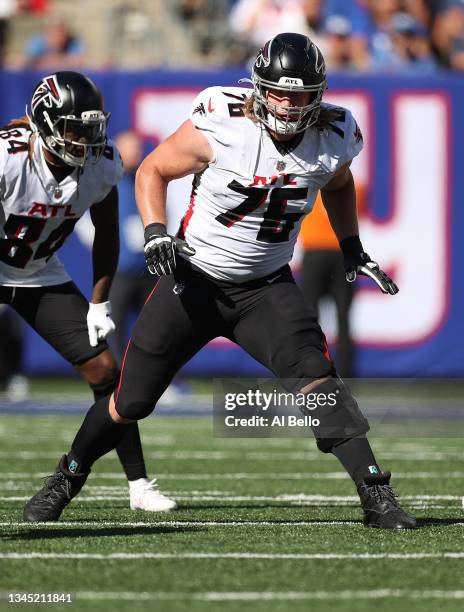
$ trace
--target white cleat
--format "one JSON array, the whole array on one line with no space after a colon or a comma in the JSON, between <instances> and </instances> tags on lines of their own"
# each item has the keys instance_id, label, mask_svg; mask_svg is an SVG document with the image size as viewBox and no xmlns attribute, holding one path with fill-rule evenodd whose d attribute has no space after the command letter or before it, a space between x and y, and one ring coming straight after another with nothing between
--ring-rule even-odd
<instances>
[{"instance_id":1,"label":"white cleat","mask_svg":"<svg viewBox=\"0 0 464 612\"><path fill-rule=\"evenodd\" d=\"M133 481L129 481L130 506L131 510L144 510L150 512L160 512L173 510L177 508L177 504L174 500L167 497L160 492L156 483L156 478L150 481L145 478Z\"/></svg>"}]
</instances>

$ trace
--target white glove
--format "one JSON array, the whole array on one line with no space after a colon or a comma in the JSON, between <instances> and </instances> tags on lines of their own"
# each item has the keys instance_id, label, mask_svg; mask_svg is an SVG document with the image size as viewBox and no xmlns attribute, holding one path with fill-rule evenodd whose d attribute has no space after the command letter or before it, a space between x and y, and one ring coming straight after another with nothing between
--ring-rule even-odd
<instances>
[{"instance_id":1,"label":"white glove","mask_svg":"<svg viewBox=\"0 0 464 612\"><path fill-rule=\"evenodd\" d=\"M109 301L101 303L89 303L89 308L87 316L87 323L90 345L94 347L97 346L99 341L105 339L108 335L114 331L116 327L114 322L111 318L111 305Z\"/></svg>"}]
</instances>

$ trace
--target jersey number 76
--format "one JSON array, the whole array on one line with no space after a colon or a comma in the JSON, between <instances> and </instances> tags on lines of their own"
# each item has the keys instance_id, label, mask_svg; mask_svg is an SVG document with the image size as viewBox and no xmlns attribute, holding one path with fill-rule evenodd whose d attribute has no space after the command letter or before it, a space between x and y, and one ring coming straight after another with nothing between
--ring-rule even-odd
<instances>
[{"instance_id":1,"label":"jersey number 76","mask_svg":"<svg viewBox=\"0 0 464 612\"><path fill-rule=\"evenodd\" d=\"M269 204L263 215L263 220L257 235L257 240L261 242L272 243L286 242L289 238L291 232L297 222L305 213L291 213L285 212L288 201L306 199L308 191L307 187L296 188L276 187L269 188L245 187L235 180L228 185L232 191L244 195L245 199L237 206L217 216L216 220L227 227L231 227L265 203L269 194Z\"/></svg>"}]
</instances>

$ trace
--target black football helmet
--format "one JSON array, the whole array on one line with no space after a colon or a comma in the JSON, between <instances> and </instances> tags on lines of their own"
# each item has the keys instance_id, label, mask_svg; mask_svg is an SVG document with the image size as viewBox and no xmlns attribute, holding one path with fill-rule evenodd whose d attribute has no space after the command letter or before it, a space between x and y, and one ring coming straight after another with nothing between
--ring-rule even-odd
<instances>
[{"instance_id":1,"label":"black football helmet","mask_svg":"<svg viewBox=\"0 0 464 612\"><path fill-rule=\"evenodd\" d=\"M251 78L254 89L254 112L258 119L272 130L278 133L288 134L299 133L317 122L323 93L327 86L325 63L321 51L309 38L303 35L294 33L281 33L270 40L260 49L253 65ZM283 117L281 111L277 117L277 105L270 103L267 99L267 93L269 89L306 92L311 93L309 105L285 108L286 113Z\"/></svg>"},{"instance_id":2,"label":"black football helmet","mask_svg":"<svg viewBox=\"0 0 464 612\"><path fill-rule=\"evenodd\" d=\"M32 129L38 132L45 148L58 157L69 166L82 167L90 161L97 161L103 152L106 142L106 131L109 113L104 112L101 93L93 81L80 73L69 71L63 71L44 77L36 86L32 95L30 120Z\"/></svg>"}]
</instances>

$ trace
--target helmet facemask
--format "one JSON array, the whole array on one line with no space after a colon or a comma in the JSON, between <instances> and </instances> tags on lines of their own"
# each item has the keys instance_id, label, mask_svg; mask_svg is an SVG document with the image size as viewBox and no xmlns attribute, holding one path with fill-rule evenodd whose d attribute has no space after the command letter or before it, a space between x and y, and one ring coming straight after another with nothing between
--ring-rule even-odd
<instances>
[{"instance_id":1,"label":"helmet facemask","mask_svg":"<svg viewBox=\"0 0 464 612\"><path fill-rule=\"evenodd\" d=\"M67 165L75 167L83 167L89 163L95 163L100 159L107 141L106 131L109 114L99 110L82 112L80 119L72 115L60 115L53 123L47 112L43 113L51 133L45 137L41 134L45 148L58 157Z\"/></svg>"},{"instance_id":2,"label":"helmet facemask","mask_svg":"<svg viewBox=\"0 0 464 612\"><path fill-rule=\"evenodd\" d=\"M327 85L325 78L319 83L314 85L304 85L300 79L290 79L283 77L276 83L262 79L254 71L251 78L254 88L254 112L257 118L272 131L281 134L298 134L317 122L319 115L322 97ZM309 104L302 106L282 107L275 103L269 101L267 96L269 89L285 92L306 92L311 94ZM295 83L288 85L289 79Z\"/></svg>"}]
</instances>

